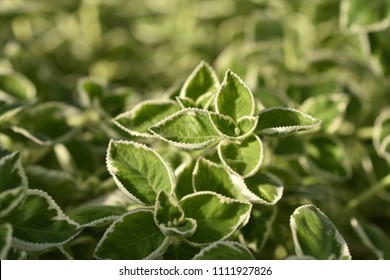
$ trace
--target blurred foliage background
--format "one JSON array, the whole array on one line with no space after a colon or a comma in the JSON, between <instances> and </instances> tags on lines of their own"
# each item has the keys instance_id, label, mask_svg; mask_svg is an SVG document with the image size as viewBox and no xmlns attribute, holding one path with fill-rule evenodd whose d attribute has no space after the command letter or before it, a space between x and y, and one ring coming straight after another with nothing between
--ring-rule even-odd
<instances>
[{"instance_id":1,"label":"blurred foliage background","mask_svg":"<svg viewBox=\"0 0 390 280\"><path fill-rule=\"evenodd\" d=\"M199 61L205 60L215 68L219 77L229 68L241 76L265 107L286 106L300 109L324 121L321 129L312 135L294 136L267 142L266 167L279 173L285 184L285 193L276 215L261 209L253 216L273 222L251 230L256 224L249 224L245 238L258 258L283 258L291 254L292 246L288 218L295 207L304 203L315 203L334 222L349 244L352 256L358 259L390 258L390 195L388 191L390 168L390 1L386 0L174 0L0 0L0 144L3 148L22 152L30 184L46 190L66 211L116 189L105 168L105 153L109 138L129 138L111 124L111 118L129 109L142 99L169 95L177 89Z\"/></svg>"}]
</instances>

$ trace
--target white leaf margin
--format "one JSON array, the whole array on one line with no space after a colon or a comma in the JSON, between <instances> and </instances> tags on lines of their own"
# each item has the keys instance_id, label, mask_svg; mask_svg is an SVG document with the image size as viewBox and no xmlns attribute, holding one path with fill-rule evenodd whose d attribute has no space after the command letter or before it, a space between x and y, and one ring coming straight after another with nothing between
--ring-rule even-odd
<instances>
[{"instance_id":1,"label":"white leaf margin","mask_svg":"<svg viewBox=\"0 0 390 280\"><path fill-rule=\"evenodd\" d=\"M188 77L181 88L179 96L182 97L187 97L186 95L186 91L190 83L200 70L203 67L205 67L210 71L212 79L213 79L217 88L218 88L219 84L219 80L213 68L206 62L202 60L195 68Z\"/></svg>"},{"instance_id":2,"label":"white leaf margin","mask_svg":"<svg viewBox=\"0 0 390 280\"><path fill-rule=\"evenodd\" d=\"M65 221L74 226L79 230L75 234L71 236L67 239L60 242L52 243L36 243L23 240L13 237L12 246L17 249L25 251L37 251L42 250L53 247L57 247L63 245L67 243L74 238L80 233L82 229L80 225L71 219L63 212L50 195L45 192L41 190L35 189L28 189L26 195L34 195L42 197L45 199L49 206L48 209L52 209L56 211L57 215L50 220L56 220Z\"/></svg>"},{"instance_id":3,"label":"white leaf margin","mask_svg":"<svg viewBox=\"0 0 390 280\"><path fill-rule=\"evenodd\" d=\"M373 142L375 149L380 156L384 158L390 163L390 153L386 150L386 146L389 145L390 141L390 135L385 136L382 140L381 138L382 130L382 126L384 122L389 121L390 123L390 108L388 107L379 114L375 120L372 134Z\"/></svg>"},{"instance_id":4,"label":"white leaf margin","mask_svg":"<svg viewBox=\"0 0 390 280\"><path fill-rule=\"evenodd\" d=\"M17 169L17 173L21 179L21 184L17 187L13 189L6 190L0 193L0 197L4 195L5 192L5 194L9 194L9 193L13 194L20 191L20 189L23 191L27 190L28 186L28 179L23 167L19 152L17 151L6 155L1 158L0 159L0 166L4 164L6 161L18 156L18 158L15 163L13 170ZM22 195L9 206L7 210L2 208L0 211L0 218L4 217L10 213L25 197L25 193Z\"/></svg>"},{"instance_id":5,"label":"white leaf margin","mask_svg":"<svg viewBox=\"0 0 390 280\"><path fill-rule=\"evenodd\" d=\"M112 120L113 123L119 128L133 136L140 137L150 138L154 138L156 137L152 134L148 133L142 133L135 130L133 130L129 129L117 121L120 120L118 119L135 115L139 111L141 110L144 105L161 105L165 104L178 105L175 101L168 99L152 99L150 100L146 100L139 103L133 108L118 115L114 118ZM179 106L181 107L181 105L179 102Z\"/></svg>"},{"instance_id":6,"label":"white leaf margin","mask_svg":"<svg viewBox=\"0 0 390 280\"><path fill-rule=\"evenodd\" d=\"M252 92L247 85L239 76L229 69L228 69L225 74L223 81L220 86L218 90L214 101L215 103L215 109L217 113L222 114L220 111L218 104L218 98L221 93L223 89L223 88L227 87L227 79L230 74L235 78L236 78L239 83L244 86L244 87L248 92L250 94L251 102L252 103L251 106L250 115L248 116L254 116L256 112L256 105L257 107L256 101Z\"/></svg>"},{"instance_id":7,"label":"white leaf margin","mask_svg":"<svg viewBox=\"0 0 390 280\"><path fill-rule=\"evenodd\" d=\"M12 239L12 235L13 229L11 225L12 224L6 223L0 225L1 227L5 228L6 232L5 245L0 252L0 260L5 260L7 256L8 252L11 247Z\"/></svg>"},{"instance_id":8,"label":"white leaf margin","mask_svg":"<svg viewBox=\"0 0 390 280\"><path fill-rule=\"evenodd\" d=\"M295 209L293 213L290 217L290 226L292 234L295 250L296 255L300 258L307 258L307 255L304 254L298 240L295 221L294 216L299 215L302 210L307 208L314 207L318 213L324 217L329 220L329 219L319 208L314 205L310 204L306 204L308 205L303 205ZM348 246L344 239L338 230L333 224L330 220L335 230L335 236L334 236L336 240L340 245L340 255L346 257L347 259L351 259L351 257Z\"/></svg>"},{"instance_id":9,"label":"white leaf margin","mask_svg":"<svg viewBox=\"0 0 390 280\"><path fill-rule=\"evenodd\" d=\"M220 245L222 245L228 247L234 251L237 251L238 253L242 253L242 250L243 251L249 255L252 256L253 259L255 259L253 255L250 250L240 243L239 242L229 241L218 241L213 243L201 249L201 251L195 255L192 259L192 260L196 260L200 258L209 251L212 250Z\"/></svg>"},{"instance_id":10,"label":"white leaf margin","mask_svg":"<svg viewBox=\"0 0 390 280\"><path fill-rule=\"evenodd\" d=\"M348 31L352 33L357 33L376 32L381 31L387 29L390 25L390 15L382 21L371 24L365 26L355 25L348 27L348 11L350 8L350 3L349 5L350 0L342 0L340 4L340 18L339 23L340 29L344 31Z\"/></svg>"},{"instance_id":11,"label":"white leaf margin","mask_svg":"<svg viewBox=\"0 0 390 280\"><path fill-rule=\"evenodd\" d=\"M269 177L273 180L278 184L277 191L277 195L273 201L271 202L266 201L252 192L250 190L243 179L238 176L233 177L237 186L240 186L241 193L248 199L248 201L254 204L259 204L269 206L275 205L282 197L283 196L284 188L282 181L276 176L268 172L263 172L261 173Z\"/></svg>"},{"instance_id":12,"label":"white leaf margin","mask_svg":"<svg viewBox=\"0 0 390 280\"><path fill-rule=\"evenodd\" d=\"M123 222L124 218L135 213L140 212L148 212L154 215L152 210L150 209L143 208L139 208L130 211L122 215L115 221L110 225L101 238L95 248L93 255L93 257L99 260L103 260L99 257L96 254L103 243L110 233L112 233L115 229L116 224ZM167 247L169 246L170 240L167 236L164 241L162 243L155 251L151 252L148 256L144 258L144 260L148 260L159 259L164 253Z\"/></svg>"},{"instance_id":13,"label":"white leaf margin","mask_svg":"<svg viewBox=\"0 0 390 280\"><path fill-rule=\"evenodd\" d=\"M308 130L313 128L321 124L322 121L315 118L305 113L293 108L281 107L274 107L270 108L267 108L262 110L259 114L259 119L261 119L260 116L261 113L276 110L291 111L296 113L309 119L315 123L311 125L302 125L284 126L272 127L256 131L256 133L266 136L272 136L276 134L280 134L281 135L299 131L304 130Z\"/></svg>"},{"instance_id":14,"label":"white leaf margin","mask_svg":"<svg viewBox=\"0 0 390 280\"><path fill-rule=\"evenodd\" d=\"M122 192L124 194L129 198L134 201L142 205L146 204L132 194L125 188L116 175L117 170L111 163L112 159L110 156L110 150L113 144L120 144L131 145L136 148L151 152L161 161L167 172L170 181L171 189L170 196L174 191L176 183L176 178L174 172L167 161L164 160L160 154L159 154L153 149L143 144L137 142L126 140L115 140L111 139L108 146L106 154L106 163L107 169L113 178L115 182L118 187Z\"/></svg>"},{"instance_id":15,"label":"white leaf margin","mask_svg":"<svg viewBox=\"0 0 390 280\"><path fill-rule=\"evenodd\" d=\"M230 237L233 233L241 227L245 225L246 225L249 220L252 208L252 204L248 202L231 198L229 198L220 194L210 191L202 191L190 194L189 194L183 197L179 202L180 203L184 201L193 197L205 195L211 195L215 196L219 199L222 204L227 204L238 203L243 204L249 206L248 212L240 216L238 221L234 227L233 227L229 233L219 239L218 241L225 240ZM205 246L203 245L211 244L209 243L199 243L191 241L187 239L186 241L190 244L196 247Z\"/></svg>"},{"instance_id":16,"label":"white leaf margin","mask_svg":"<svg viewBox=\"0 0 390 280\"><path fill-rule=\"evenodd\" d=\"M253 169L246 174L241 175L231 168L225 160L222 154L221 150L223 145L224 145L228 142L222 141L220 142L217 149L218 154L219 158L223 164L228 170L229 172L234 174L237 176L244 178L250 177L257 173L261 166L264 160L264 148L261 140L257 135L253 135L256 139L257 141L260 145L260 152L259 159L257 163Z\"/></svg>"},{"instance_id":17,"label":"white leaf margin","mask_svg":"<svg viewBox=\"0 0 390 280\"><path fill-rule=\"evenodd\" d=\"M166 142L174 147L181 149L190 150L199 150L207 147L215 142L219 141L221 136L219 134L217 129L216 131L214 126L209 116L212 112L207 110L196 108L187 108L179 111L167 117L156 124L149 128L149 131L158 138ZM153 128L157 128L163 125L167 122L180 115L185 114L185 113L198 114L196 113L207 115L216 134L214 138L206 141L193 143L189 144L170 140L164 137L153 131Z\"/></svg>"}]
</instances>

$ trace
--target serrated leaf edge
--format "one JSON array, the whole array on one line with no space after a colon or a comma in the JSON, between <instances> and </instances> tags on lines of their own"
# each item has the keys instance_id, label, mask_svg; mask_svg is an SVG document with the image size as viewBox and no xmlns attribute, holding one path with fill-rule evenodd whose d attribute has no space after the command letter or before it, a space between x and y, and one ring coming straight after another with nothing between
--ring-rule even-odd
<instances>
[{"instance_id":1,"label":"serrated leaf edge","mask_svg":"<svg viewBox=\"0 0 390 280\"><path fill-rule=\"evenodd\" d=\"M47 193L41 190L37 189L28 189L26 195L36 195L42 197L46 200L49 205L48 209L52 209L56 211L57 215L50 220L54 220L65 221L72 225L76 226L78 230L74 235L63 241L54 243L41 243L31 242L19 239L20 238L13 237L12 246L18 249L26 251L36 251L59 246L67 243L75 237L81 232L81 226L77 223L69 218L61 209L56 203L52 197Z\"/></svg>"},{"instance_id":2,"label":"serrated leaf edge","mask_svg":"<svg viewBox=\"0 0 390 280\"><path fill-rule=\"evenodd\" d=\"M18 158L13 166L13 170L17 169L17 173L21 179L21 184L17 187L13 189L6 190L1 193L0 196L5 192L11 193L16 192L18 192L20 187L21 188L27 190L28 186L28 179L23 167L22 162L20 156L20 152L16 151L15 151L0 158L0 166L8 160L13 158L14 157L18 156ZM26 192L23 196L22 194L19 199L14 201L7 209L3 209L3 207L0 211L0 218L4 217L10 213L24 198L26 194Z\"/></svg>"},{"instance_id":3,"label":"serrated leaf edge","mask_svg":"<svg viewBox=\"0 0 390 280\"><path fill-rule=\"evenodd\" d=\"M11 225L12 224L6 223L1 225L7 227L7 231L5 247L1 248L0 255L0 260L5 260L7 256L7 254L11 246L12 240L12 235L13 229Z\"/></svg>"},{"instance_id":4,"label":"serrated leaf edge","mask_svg":"<svg viewBox=\"0 0 390 280\"><path fill-rule=\"evenodd\" d=\"M296 255L299 257L304 257L306 256L303 252L298 241L298 238L296 232L296 226L294 216L299 215L299 212L303 209L309 208L312 207L327 219L331 222L335 230L335 236L336 240L340 245L340 253L342 257L346 257L347 259L351 259L351 257L348 246L344 239L338 230L335 226L329 219L319 208L314 205L310 204L306 204L308 205L303 205L295 209L293 213L290 217L290 226L292 234L295 250Z\"/></svg>"},{"instance_id":5,"label":"serrated leaf edge","mask_svg":"<svg viewBox=\"0 0 390 280\"><path fill-rule=\"evenodd\" d=\"M163 234L167 236L169 236L171 231L176 233L176 235L183 237L187 237L193 235L196 231L197 227L197 223L195 219L189 218L184 218L192 222L194 226L189 230L185 231L182 231L175 227L171 227L167 226L164 224L160 224L159 227Z\"/></svg>"},{"instance_id":6,"label":"serrated leaf edge","mask_svg":"<svg viewBox=\"0 0 390 280\"><path fill-rule=\"evenodd\" d=\"M283 184L279 178L271 173L267 172L262 172L262 174L264 174L272 178L279 186L276 188L280 188L280 191L278 191L278 194L275 199L271 202L269 202L265 200L258 196L250 190L244 180L244 187L240 190L242 190L242 194L249 200L249 202L256 204L260 204L269 206L274 205L282 198L283 194L284 188Z\"/></svg>"},{"instance_id":7,"label":"serrated leaf edge","mask_svg":"<svg viewBox=\"0 0 390 280\"><path fill-rule=\"evenodd\" d=\"M137 148L147 151L152 152L160 160L167 171L171 186L171 191L170 195L173 193L176 182L175 176L173 170L169 165L156 151L149 147L144 144L132 141L126 140L115 140L111 139L108 146L106 154L106 163L107 169L113 178L116 184L121 191L128 197L132 200L140 204L145 205L145 203L136 197L126 189L120 181L115 174L116 174L116 169L110 162L111 159L109 151L110 151L112 145L117 143L122 144L131 145Z\"/></svg>"},{"instance_id":8,"label":"serrated leaf edge","mask_svg":"<svg viewBox=\"0 0 390 280\"><path fill-rule=\"evenodd\" d=\"M215 139L212 139L207 141L188 144L170 140L165 138L162 136L153 131L153 127L158 127L163 125L167 122L180 115L186 112L192 111L198 113L210 115L208 114L213 113L207 110L196 108L187 108L179 111L167 117L156 124L149 128L149 131L158 138L163 141L166 142L174 147L181 149L193 150L197 150L205 148L211 144L212 143L218 141L220 136L219 137L218 131L215 131L216 133ZM214 129L215 130L214 126L212 125Z\"/></svg>"},{"instance_id":9,"label":"serrated leaf edge","mask_svg":"<svg viewBox=\"0 0 390 280\"><path fill-rule=\"evenodd\" d=\"M230 237L235 231L248 222L250 215L252 207L252 206L253 205L248 202L243 201L227 197L217 193L210 191L201 191L195 193L189 194L183 197L179 202L179 203L183 201L192 197L204 195L213 195L219 198L222 204L228 204L237 203L244 204L248 206L249 206L248 212L242 215L241 215L239 219L234 228L232 228L231 232L227 234L217 241L221 241L226 239ZM187 242L192 245L197 247L212 243L213 242L207 243L199 243L191 241L187 239Z\"/></svg>"},{"instance_id":10,"label":"serrated leaf edge","mask_svg":"<svg viewBox=\"0 0 390 280\"><path fill-rule=\"evenodd\" d=\"M222 141L219 143L217 150L219 158L223 164L229 171L229 172L234 174L237 176L244 178L250 177L257 173L257 172L260 168L263 162L264 158L264 150L263 145L261 140L257 135L253 135L260 144L260 151L259 160L256 165L251 171L246 174L241 175L230 167L227 163L223 157L222 153L221 148L226 142Z\"/></svg>"},{"instance_id":11,"label":"serrated leaf edge","mask_svg":"<svg viewBox=\"0 0 390 280\"><path fill-rule=\"evenodd\" d=\"M196 260L201 257L210 250L217 248L218 245L224 245L227 247L231 248L231 249L240 253L242 252L235 246L237 246L239 247L254 259L255 259L253 255L250 251L250 250L240 243L232 241L228 241L224 240L225 241L219 241L212 243L209 245L201 249L201 251L195 255L192 259L192 260Z\"/></svg>"},{"instance_id":12,"label":"serrated leaf edge","mask_svg":"<svg viewBox=\"0 0 390 280\"><path fill-rule=\"evenodd\" d=\"M169 104L176 105L178 104L174 101L169 99L153 99L149 100L146 100L139 103L133 108L120 114L114 118L112 120L113 123L119 128L133 136L140 137L151 138L155 138L155 136L151 134L147 133L141 133L137 131L129 129L124 126L118 122L118 119L136 114L138 112L137 111L141 110L142 106L146 104L146 105L153 104L153 105L160 104Z\"/></svg>"},{"instance_id":13,"label":"serrated leaf edge","mask_svg":"<svg viewBox=\"0 0 390 280\"><path fill-rule=\"evenodd\" d=\"M187 97L186 95L186 91L190 82L191 82L196 75L202 67L205 67L210 71L212 78L214 81L216 85L217 88L219 84L219 80L213 68L206 62L202 60L195 68L188 77L185 81L180 91L179 97Z\"/></svg>"},{"instance_id":14,"label":"serrated leaf edge","mask_svg":"<svg viewBox=\"0 0 390 280\"><path fill-rule=\"evenodd\" d=\"M98 257L96 254L103 243L110 233L112 233L115 229L116 224L119 223L123 222L124 218L129 215L133 214L137 212L150 212L153 216L153 211L149 209L141 208L140 208L128 212L122 215L115 221L111 224L105 232L102 237L97 244L94 251L93 256L93 257L97 259L102 260L102 258ZM159 247L154 251L144 258L144 260L153 259L155 259L162 255L164 251L164 249L166 249L169 244L169 238L165 238L165 239Z\"/></svg>"},{"instance_id":15,"label":"serrated leaf edge","mask_svg":"<svg viewBox=\"0 0 390 280\"><path fill-rule=\"evenodd\" d=\"M298 110L293 108L279 107L273 107L271 108L267 108L262 110L259 115L259 119L261 113L264 112L275 110L293 111L305 117L306 117L315 122L314 124L310 125L304 125L284 126L272 127L256 131L256 133L267 136L271 136L275 134L286 134L292 132L303 130L308 130L317 126L321 124L322 121L315 118Z\"/></svg>"},{"instance_id":16,"label":"serrated leaf edge","mask_svg":"<svg viewBox=\"0 0 390 280\"><path fill-rule=\"evenodd\" d=\"M250 93L251 103L252 103L251 108L250 115L248 116L254 116L256 111L256 102L252 92L246 84L239 76L229 69L228 69L225 74L223 81L217 91L215 99L215 109L217 113L222 114L219 110L218 103L218 97L221 93L222 89L227 86L227 78L229 74L233 75L239 82L239 83L243 85L246 90Z\"/></svg>"}]
</instances>

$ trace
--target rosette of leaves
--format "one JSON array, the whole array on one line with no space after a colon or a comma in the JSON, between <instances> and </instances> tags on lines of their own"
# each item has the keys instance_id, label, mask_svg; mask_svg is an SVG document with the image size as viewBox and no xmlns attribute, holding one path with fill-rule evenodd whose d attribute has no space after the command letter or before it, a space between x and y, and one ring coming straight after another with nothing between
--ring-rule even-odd
<instances>
[{"instance_id":1,"label":"rosette of leaves","mask_svg":"<svg viewBox=\"0 0 390 280\"><path fill-rule=\"evenodd\" d=\"M235 256L242 258L254 258L238 243L230 243L226 240L247 223L250 217L253 204L273 205L282 197L283 185L276 175L260 170L264 158L263 137L282 137L317 126L321 121L295 109L278 107L265 109L258 112L255 97L239 76L228 69L220 85L214 70L207 63L201 62L194 70L177 93L170 99L145 100L132 109L119 115L113 120L116 125L133 136L161 140L180 150L187 150L191 156L194 150L204 151L190 161L182 164L176 170L153 148L134 141L111 140L107 153L107 167L118 187L127 197L138 205L113 222L102 237L95 250L95 257L105 259L144 259L169 258L170 252L174 252L176 258L183 257L181 247L190 246L192 254L186 258L211 258ZM214 152L217 157L209 157Z\"/></svg>"},{"instance_id":2,"label":"rosette of leaves","mask_svg":"<svg viewBox=\"0 0 390 280\"><path fill-rule=\"evenodd\" d=\"M112 140L107 151L107 166L117 185L123 193L139 205L125 213L113 222L102 237L95 250L95 257L103 259L151 259L162 258L167 250L181 242L185 242L194 248L202 248L215 242L221 242L230 237L233 233L247 222L252 206L249 202L226 196L211 190L194 192L178 199L175 193L177 179L170 165L154 150L145 145L136 142L119 140ZM226 250L235 250L235 245L220 246ZM208 249L206 253L213 254L214 250ZM195 253L200 251L195 249Z\"/></svg>"},{"instance_id":3,"label":"rosette of leaves","mask_svg":"<svg viewBox=\"0 0 390 280\"><path fill-rule=\"evenodd\" d=\"M0 149L0 203L1 207L0 212L0 259L27 257L26 253L40 251L45 249L63 246L80 233L81 229L79 224L67 217L53 199L45 192L41 190L28 188L28 181L21 160L19 152L9 152Z\"/></svg>"}]
</instances>

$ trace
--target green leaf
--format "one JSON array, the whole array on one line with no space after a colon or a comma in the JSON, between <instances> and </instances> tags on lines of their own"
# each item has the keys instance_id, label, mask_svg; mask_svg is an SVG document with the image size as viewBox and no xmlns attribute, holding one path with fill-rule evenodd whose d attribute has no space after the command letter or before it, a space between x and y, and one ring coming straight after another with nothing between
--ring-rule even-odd
<instances>
[{"instance_id":1,"label":"green leaf","mask_svg":"<svg viewBox=\"0 0 390 280\"><path fill-rule=\"evenodd\" d=\"M214 71L208 63L201 61L196 67L187 79L184 84L180 92L180 97L185 97L190 98L195 101L203 95L208 93L213 92L217 89L219 85L219 81Z\"/></svg>"},{"instance_id":2,"label":"green leaf","mask_svg":"<svg viewBox=\"0 0 390 280\"><path fill-rule=\"evenodd\" d=\"M326 216L326 215L313 205L305 205L296 209L290 218L290 222L295 248L295 252L298 257L311 256L317 259L326 260L330 259L345 260L351 259L348 247L343 238L334 225Z\"/></svg>"},{"instance_id":3,"label":"green leaf","mask_svg":"<svg viewBox=\"0 0 390 280\"><path fill-rule=\"evenodd\" d=\"M35 87L27 78L20 74L16 72L10 72L8 73L0 73L0 100L4 101L7 103L15 103L19 101L26 101L34 99L36 95L36 91Z\"/></svg>"},{"instance_id":4,"label":"green leaf","mask_svg":"<svg viewBox=\"0 0 390 280\"><path fill-rule=\"evenodd\" d=\"M249 136L255 129L257 125L258 117L254 117L244 116L236 123L231 117L216 113L214 113L209 115L215 128L221 136L221 137L234 140L241 140Z\"/></svg>"},{"instance_id":5,"label":"green leaf","mask_svg":"<svg viewBox=\"0 0 390 280\"><path fill-rule=\"evenodd\" d=\"M239 136L240 132L237 128L236 122L230 117L222 114L216 113L218 114L210 114L210 119L212 120L212 124L214 125L216 130L222 137L230 139L231 138L235 138Z\"/></svg>"},{"instance_id":6,"label":"green leaf","mask_svg":"<svg viewBox=\"0 0 390 280\"><path fill-rule=\"evenodd\" d=\"M13 229L11 225L7 223L0 223L0 260L5 260L7 257L8 252L11 247L12 235Z\"/></svg>"},{"instance_id":7,"label":"green leaf","mask_svg":"<svg viewBox=\"0 0 390 280\"><path fill-rule=\"evenodd\" d=\"M346 94L342 93L336 93L332 94L325 94L314 96L309 98L302 104L301 109L306 112L310 115L314 116L318 119L322 120L321 124L320 129L329 133L335 133L339 128L344 118L345 113L349 102L349 98Z\"/></svg>"},{"instance_id":8,"label":"green leaf","mask_svg":"<svg viewBox=\"0 0 390 280\"><path fill-rule=\"evenodd\" d=\"M170 116L153 126L149 129L152 133L173 146L178 148L191 150L198 149L202 149L213 145L221 138L214 127L210 118L211 112L204 110L191 108L189 109L184 109Z\"/></svg>"},{"instance_id":9,"label":"green leaf","mask_svg":"<svg viewBox=\"0 0 390 280\"><path fill-rule=\"evenodd\" d=\"M156 223L158 225L163 224L167 224L170 222L178 221L184 218L184 213L180 206L179 205L177 200L172 196L168 196L165 192L161 191L158 195L156 201L155 210L154 214Z\"/></svg>"},{"instance_id":10,"label":"green leaf","mask_svg":"<svg viewBox=\"0 0 390 280\"><path fill-rule=\"evenodd\" d=\"M180 106L175 102L171 100L147 100L140 103L131 110L123 113L119 115L113 119L114 124L128 133L134 136L149 137L153 136L148 132L148 128L160 121L174 113L180 110Z\"/></svg>"},{"instance_id":11,"label":"green leaf","mask_svg":"<svg viewBox=\"0 0 390 280\"><path fill-rule=\"evenodd\" d=\"M258 204L269 205L273 205L281 199L283 192L284 187L281 181L275 176L269 173L261 173L259 172L254 175L245 179L244 181L247 187L247 190L243 189L243 194L250 202Z\"/></svg>"},{"instance_id":12,"label":"green leaf","mask_svg":"<svg viewBox=\"0 0 390 280\"><path fill-rule=\"evenodd\" d=\"M390 26L390 3L386 0L367 1L361 0L342 0L341 5L340 22L342 27L347 29L353 32L370 31L378 31L383 30Z\"/></svg>"},{"instance_id":13,"label":"green leaf","mask_svg":"<svg viewBox=\"0 0 390 280\"><path fill-rule=\"evenodd\" d=\"M203 248L198 254L194 256L193 260L253 260L255 259L251 252L247 248L241 244L237 242L227 241L218 241L207 246Z\"/></svg>"},{"instance_id":14,"label":"green leaf","mask_svg":"<svg viewBox=\"0 0 390 280\"><path fill-rule=\"evenodd\" d=\"M189 108L193 107L192 108L196 107L195 104L195 102L191 99L187 97L184 97L176 96L176 100L182 109Z\"/></svg>"},{"instance_id":15,"label":"green leaf","mask_svg":"<svg viewBox=\"0 0 390 280\"><path fill-rule=\"evenodd\" d=\"M301 158L301 162L304 168L310 172L313 172L331 180L339 181L348 178L351 174L351 169L345 149L343 143L335 137L317 135L312 137L308 138L304 145L305 149L305 156Z\"/></svg>"},{"instance_id":16,"label":"green leaf","mask_svg":"<svg viewBox=\"0 0 390 280\"><path fill-rule=\"evenodd\" d=\"M85 107L89 107L94 104L95 104L100 101L103 97L105 93L105 89L104 88L101 84L94 80L90 78L83 78L78 80L77 91L79 97L79 101L81 105Z\"/></svg>"},{"instance_id":17,"label":"green leaf","mask_svg":"<svg viewBox=\"0 0 390 280\"><path fill-rule=\"evenodd\" d=\"M355 218L351 218L351 225L354 230L359 237L363 244L374 253L379 260L386 260L390 259L390 240L386 233L381 230L378 226L360 221Z\"/></svg>"},{"instance_id":18,"label":"green leaf","mask_svg":"<svg viewBox=\"0 0 390 280\"><path fill-rule=\"evenodd\" d=\"M95 257L99 259L130 260L153 259L159 258L164 252L168 245L168 238L163 235L155 223L152 211L145 209L136 209L122 216L109 227L99 242L94 253Z\"/></svg>"},{"instance_id":19,"label":"green leaf","mask_svg":"<svg viewBox=\"0 0 390 280\"><path fill-rule=\"evenodd\" d=\"M193 186L192 183L192 176L195 164L195 161L191 160L190 160L186 162L181 166L181 167L176 170L177 183L176 184L175 193L177 198L180 199L185 196L194 192Z\"/></svg>"},{"instance_id":20,"label":"green leaf","mask_svg":"<svg viewBox=\"0 0 390 280\"><path fill-rule=\"evenodd\" d=\"M39 190L40 189L46 192L62 207L70 204L74 204L78 202L83 200L88 194L85 187L81 183L77 181L75 177L69 174L59 170L50 170L40 166L31 166L26 168L26 172L30 186L39 186Z\"/></svg>"},{"instance_id":21,"label":"green leaf","mask_svg":"<svg viewBox=\"0 0 390 280\"><path fill-rule=\"evenodd\" d=\"M256 173L259 169L262 163L264 155L263 150L262 142L259 137L255 135L252 135L247 138L238 144L233 142L223 141L218 146L218 154L220 159L226 168L231 172L239 176L245 177L249 177Z\"/></svg>"},{"instance_id":22,"label":"green leaf","mask_svg":"<svg viewBox=\"0 0 390 280\"><path fill-rule=\"evenodd\" d=\"M12 215L7 216L4 220L12 225L14 230L13 235L13 247L23 250L29 251L42 250L47 248L59 246L68 242L80 233L80 226L64 214L52 198L46 193L40 190L27 190L27 195L24 203L12 212Z\"/></svg>"},{"instance_id":23,"label":"green leaf","mask_svg":"<svg viewBox=\"0 0 390 280\"><path fill-rule=\"evenodd\" d=\"M234 180L230 174L226 171L222 165L214 163L201 157L196 161L195 167L193 171L193 185L195 192L204 191L211 191L231 198L242 199L244 198L235 184L239 179Z\"/></svg>"},{"instance_id":24,"label":"green leaf","mask_svg":"<svg viewBox=\"0 0 390 280\"><path fill-rule=\"evenodd\" d=\"M379 155L384 158L389 162L390 162L390 109L384 109L379 115L376 119L375 121L373 133L373 140L374 146L378 154Z\"/></svg>"},{"instance_id":25,"label":"green leaf","mask_svg":"<svg viewBox=\"0 0 390 280\"><path fill-rule=\"evenodd\" d=\"M220 88L217 93L215 104L216 112L232 117L236 121L245 116L255 116L256 103L253 95L247 86L236 74L229 70L226 73L223 81Z\"/></svg>"},{"instance_id":26,"label":"green leaf","mask_svg":"<svg viewBox=\"0 0 390 280\"><path fill-rule=\"evenodd\" d=\"M186 239L191 243L197 245L206 244L225 239L232 235L239 227L246 223L249 217L252 206L251 204L228 198L213 192L196 192L185 197L179 202L185 214L185 217L194 219L197 223L197 229L195 233Z\"/></svg>"},{"instance_id":27,"label":"green leaf","mask_svg":"<svg viewBox=\"0 0 390 280\"><path fill-rule=\"evenodd\" d=\"M197 224L195 220L191 219L185 218L184 213L177 200L172 196L168 196L165 192L160 192L157 198L156 203L154 215L156 224L157 224L162 232L166 236L179 236L186 237L191 236L195 232Z\"/></svg>"},{"instance_id":28,"label":"green leaf","mask_svg":"<svg viewBox=\"0 0 390 280\"><path fill-rule=\"evenodd\" d=\"M311 20L308 16L302 13L288 13L283 18L283 45L284 63L287 71L296 72L303 72L308 66L308 58L312 53L315 46L316 31L317 31Z\"/></svg>"},{"instance_id":29,"label":"green leaf","mask_svg":"<svg viewBox=\"0 0 390 280\"><path fill-rule=\"evenodd\" d=\"M81 225L81 227L92 227L104 225L110 223L118 218L123 215L126 211L125 207L106 205L93 205L89 206L86 206L73 209L67 215L74 221Z\"/></svg>"},{"instance_id":30,"label":"green leaf","mask_svg":"<svg viewBox=\"0 0 390 280\"><path fill-rule=\"evenodd\" d=\"M162 190L169 194L173 193L175 182L175 178L173 172L170 167L160 155L152 149L142 144L129 141L119 141L111 140L107 152L107 164L108 170L113 177L117 185L125 195L139 203L150 205L154 205L158 193Z\"/></svg>"},{"instance_id":31,"label":"green leaf","mask_svg":"<svg viewBox=\"0 0 390 280\"><path fill-rule=\"evenodd\" d=\"M254 132L257 126L258 121L258 117L257 116L255 117L244 116L238 120L237 127L239 128L241 137L239 139L245 138Z\"/></svg>"},{"instance_id":32,"label":"green leaf","mask_svg":"<svg viewBox=\"0 0 390 280\"><path fill-rule=\"evenodd\" d=\"M14 132L19 134L39 145L52 145L69 139L76 131L75 125L70 121L77 118L80 114L80 111L75 107L64 104L66 103L54 102L45 102L37 105L21 112L15 120L15 125L11 128Z\"/></svg>"},{"instance_id":33,"label":"green leaf","mask_svg":"<svg viewBox=\"0 0 390 280\"><path fill-rule=\"evenodd\" d=\"M200 251L199 247L196 247L189 244L184 239L182 240L175 240L175 242L171 242L170 246L169 246L164 254L163 259L166 260L190 260Z\"/></svg>"},{"instance_id":34,"label":"green leaf","mask_svg":"<svg viewBox=\"0 0 390 280\"><path fill-rule=\"evenodd\" d=\"M12 122L13 118L20 112L25 109L34 104L34 102L26 102L8 103L4 101L0 100L0 127L3 125L7 125L7 124Z\"/></svg>"},{"instance_id":35,"label":"green leaf","mask_svg":"<svg viewBox=\"0 0 390 280\"><path fill-rule=\"evenodd\" d=\"M0 157L0 202L1 206L0 213L0 218L4 217L21 204L25 196L26 191L28 186L28 181L24 169L23 169L19 152L7 153L9 152L4 151L2 157Z\"/></svg>"},{"instance_id":36,"label":"green leaf","mask_svg":"<svg viewBox=\"0 0 390 280\"><path fill-rule=\"evenodd\" d=\"M241 235L239 239L244 241L246 246L255 252L261 252L265 245L269 237L272 236L274 222L277 215L277 207L264 207L260 209L253 209L249 220L247 225L240 230Z\"/></svg>"},{"instance_id":37,"label":"green leaf","mask_svg":"<svg viewBox=\"0 0 390 280\"><path fill-rule=\"evenodd\" d=\"M284 137L294 133L300 131L311 129L320 124L322 122L316 119L309 115L303 113L295 109L290 108L278 107L263 109L259 114L259 118L256 130L256 134L272 137Z\"/></svg>"}]
</instances>

